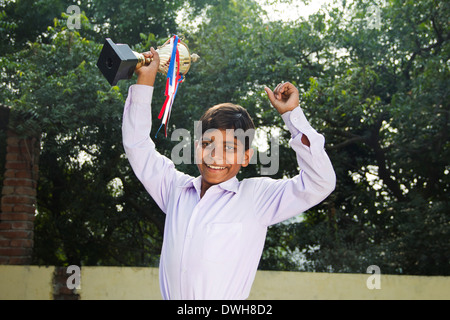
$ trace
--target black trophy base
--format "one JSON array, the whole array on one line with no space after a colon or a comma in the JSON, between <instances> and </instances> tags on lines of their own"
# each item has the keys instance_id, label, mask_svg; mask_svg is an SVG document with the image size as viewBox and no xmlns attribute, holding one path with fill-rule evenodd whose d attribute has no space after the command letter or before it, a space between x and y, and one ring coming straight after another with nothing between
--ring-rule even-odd
<instances>
[{"instance_id":1,"label":"black trophy base","mask_svg":"<svg viewBox=\"0 0 450 320\"><path fill-rule=\"evenodd\" d=\"M131 78L138 62L138 60L131 48L126 44L116 44L110 39L107 37L105 43L98 59L97 66L100 70L111 86L115 86L119 80Z\"/></svg>"}]
</instances>

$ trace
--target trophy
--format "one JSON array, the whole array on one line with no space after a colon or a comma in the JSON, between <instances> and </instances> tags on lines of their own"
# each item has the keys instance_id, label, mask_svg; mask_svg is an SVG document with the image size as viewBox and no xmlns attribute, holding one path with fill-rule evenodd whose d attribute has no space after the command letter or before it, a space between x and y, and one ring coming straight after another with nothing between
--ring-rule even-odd
<instances>
[{"instance_id":1,"label":"trophy","mask_svg":"<svg viewBox=\"0 0 450 320\"><path fill-rule=\"evenodd\" d=\"M145 58L143 54L132 51L130 47L126 44L115 44L110 38L106 38L105 43L98 59L97 66L111 85L115 86L119 80L131 78L135 70L143 66L149 65L153 59ZM200 57L196 54L190 54L189 48L184 42L180 40L177 45L179 56L179 68L178 72L184 76L189 70L192 62L196 62ZM157 49L160 59L159 72L164 74L168 73L173 50L173 46L170 39Z\"/></svg>"}]
</instances>

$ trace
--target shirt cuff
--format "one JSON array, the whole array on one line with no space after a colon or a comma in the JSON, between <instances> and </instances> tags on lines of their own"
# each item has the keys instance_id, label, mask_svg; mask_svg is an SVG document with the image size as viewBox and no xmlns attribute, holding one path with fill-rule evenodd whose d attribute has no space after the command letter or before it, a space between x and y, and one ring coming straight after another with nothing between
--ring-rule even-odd
<instances>
[{"instance_id":1,"label":"shirt cuff","mask_svg":"<svg viewBox=\"0 0 450 320\"><path fill-rule=\"evenodd\" d=\"M292 138L294 138L300 133L305 134L312 129L311 125L310 125L305 116L302 109L298 107L294 109L294 110L286 112L287 113L282 114L282 118L290 132L291 132Z\"/></svg>"}]
</instances>

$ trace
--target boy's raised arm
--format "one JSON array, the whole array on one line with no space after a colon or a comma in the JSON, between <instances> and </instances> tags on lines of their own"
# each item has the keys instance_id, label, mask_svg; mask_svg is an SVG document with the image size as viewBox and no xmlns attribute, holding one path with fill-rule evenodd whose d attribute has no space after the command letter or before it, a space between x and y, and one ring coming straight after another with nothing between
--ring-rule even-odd
<instances>
[{"instance_id":1,"label":"boy's raised arm","mask_svg":"<svg viewBox=\"0 0 450 320\"><path fill-rule=\"evenodd\" d=\"M289 82L278 85L273 91L265 87L270 103L275 107L282 117L292 135L290 145L297 155L297 160L300 170L298 175L290 179L284 179L278 180L266 178L259 181L254 190L255 201L258 207L257 211L263 224L271 225L298 215L323 201L335 189L336 179L334 170L324 147L325 141L324 137L311 127L299 105L299 91Z\"/></svg>"},{"instance_id":2,"label":"boy's raised arm","mask_svg":"<svg viewBox=\"0 0 450 320\"><path fill-rule=\"evenodd\" d=\"M154 142L150 138L150 134L152 122L151 105L154 84L159 64L159 57L157 52L152 47L151 51L143 54L148 58L153 58L153 62L148 66L141 67L136 72L138 76L137 84L130 87L124 110L122 132L124 149L135 174L161 209L166 213L167 200L173 186L174 181L180 174L175 168L173 162L156 151Z\"/></svg>"}]
</instances>

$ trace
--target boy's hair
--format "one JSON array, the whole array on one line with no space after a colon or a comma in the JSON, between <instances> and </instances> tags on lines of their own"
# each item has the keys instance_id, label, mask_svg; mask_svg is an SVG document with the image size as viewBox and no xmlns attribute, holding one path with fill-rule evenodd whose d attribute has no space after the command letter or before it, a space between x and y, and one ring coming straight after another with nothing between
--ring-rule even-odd
<instances>
[{"instance_id":1,"label":"boy's hair","mask_svg":"<svg viewBox=\"0 0 450 320\"><path fill-rule=\"evenodd\" d=\"M197 132L201 138L208 129L218 129L220 130L233 129L238 132L238 134L235 133L236 138L244 144L246 150L250 149L254 137L255 127L252 119L246 109L241 106L230 103L224 103L212 107L206 111L200 119L200 128L197 127ZM244 131L239 134L238 129L242 129Z\"/></svg>"}]
</instances>

